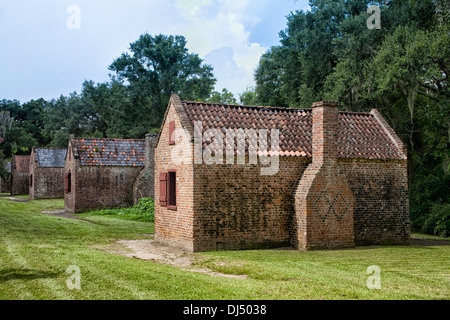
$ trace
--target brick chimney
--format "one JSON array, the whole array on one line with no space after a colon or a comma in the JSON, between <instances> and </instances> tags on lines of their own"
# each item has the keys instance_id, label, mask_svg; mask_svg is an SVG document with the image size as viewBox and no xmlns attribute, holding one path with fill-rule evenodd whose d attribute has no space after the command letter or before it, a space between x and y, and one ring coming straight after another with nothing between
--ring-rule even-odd
<instances>
[{"instance_id":1,"label":"brick chimney","mask_svg":"<svg viewBox=\"0 0 450 320\"><path fill-rule=\"evenodd\" d=\"M295 194L295 213L292 243L299 249L311 249L349 247L354 246L353 196L344 175L340 173L338 159L338 133L339 127L337 102L321 101L312 104L312 161L305 170L300 178Z\"/></svg>"},{"instance_id":2,"label":"brick chimney","mask_svg":"<svg viewBox=\"0 0 450 320\"><path fill-rule=\"evenodd\" d=\"M330 161L335 162L338 154L337 147L338 121L338 111L337 109L338 105L336 102L326 101L322 101L316 102L312 105L312 115L313 119L312 132L312 162L319 163Z\"/></svg>"}]
</instances>

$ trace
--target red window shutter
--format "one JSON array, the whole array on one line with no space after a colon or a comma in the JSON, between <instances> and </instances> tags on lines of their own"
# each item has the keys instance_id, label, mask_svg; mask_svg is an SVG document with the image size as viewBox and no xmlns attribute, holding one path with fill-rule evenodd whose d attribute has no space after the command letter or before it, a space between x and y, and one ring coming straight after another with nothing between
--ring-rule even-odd
<instances>
[{"instance_id":1,"label":"red window shutter","mask_svg":"<svg viewBox=\"0 0 450 320\"><path fill-rule=\"evenodd\" d=\"M169 121L169 143L170 145L175 144L175 139L174 135L175 127L175 121L171 121L170 123Z\"/></svg>"},{"instance_id":2,"label":"red window shutter","mask_svg":"<svg viewBox=\"0 0 450 320\"><path fill-rule=\"evenodd\" d=\"M161 206L166 206L167 204L167 185L168 175L166 172L162 172L159 177L160 183L160 192L159 201Z\"/></svg>"}]
</instances>

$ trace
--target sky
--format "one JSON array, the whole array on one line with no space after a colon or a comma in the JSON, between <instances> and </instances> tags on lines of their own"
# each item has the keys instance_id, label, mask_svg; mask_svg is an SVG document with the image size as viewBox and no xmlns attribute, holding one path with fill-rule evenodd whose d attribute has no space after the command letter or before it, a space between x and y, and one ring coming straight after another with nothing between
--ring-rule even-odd
<instances>
[{"instance_id":1,"label":"sky","mask_svg":"<svg viewBox=\"0 0 450 320\"><path fill-rule=\"evenodd\" d=\"M186 39L189 52L198 54L206 64L212 65L217 82L215 90L220 91L225 87L237 97L248 87L254 86L254 72L261 56L272 46L279 44L279 32L286 28L287 16L292 12L309 9L307 0L111 0L0 0L0 99L18 100L22 102L41 98L50 99L80 91L82 84L87 79L97 83L110 80L108 67L115 59L128 50L131 43L137 40L141 34L183 35Z\"/></svg>"}]
</instances>

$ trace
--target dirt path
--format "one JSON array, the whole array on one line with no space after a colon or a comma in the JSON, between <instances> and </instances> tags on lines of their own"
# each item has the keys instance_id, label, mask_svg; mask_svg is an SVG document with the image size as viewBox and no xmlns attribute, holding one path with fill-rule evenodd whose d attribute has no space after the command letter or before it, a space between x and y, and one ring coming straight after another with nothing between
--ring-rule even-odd
<instances>
[{"instance_id":1,"label":"dirt path","mask_svg":"<svg viewBox=\"0 0 450 320\"><path fill-rule=\"evenodd\" d=\"M159 243L152 239L146 239L142 240L118 240L115 244L108 247L96 248L104 251L125 256L173 266L186 271L198 272L220 277L240 279L246 279L247 277L243 275L226 274L214 271L207 268L195 266L201 259L199 256L184 249Z\"/></svg>"},{"instance_id":2,"label":"dirt path","mask_svg":"<svg viewBox=\"0 0 450 320\"><path fill-rule=\"evenodd\" d=\"M17 202L27 202L31 200L28 198L19 198L11 197L7 197L9 200Z\"/></svg>"},{"instance_id":3,"label":"dirt path","mask_svg":"<svg viewBox=\"0 0 450 320\"><path fill-rule=\"evenodd\" d=\"M96 222L91 221L81 218L75 214L67 211L63 209L59 209L61 210L49 211L41 211L41 213L48 214L53 216L65 218L78 220L90 223L94 223L95 224Z\"/></svg>"}]
</instances>

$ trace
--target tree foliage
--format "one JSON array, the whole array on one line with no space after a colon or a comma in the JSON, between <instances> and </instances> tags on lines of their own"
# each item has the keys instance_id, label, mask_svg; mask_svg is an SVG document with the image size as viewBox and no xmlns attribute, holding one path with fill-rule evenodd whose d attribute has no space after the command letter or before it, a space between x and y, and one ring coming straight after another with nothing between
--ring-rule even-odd
<instances>
[{"instance_id":1,"label":"tree foliage","mask_svg":"<svg viewBox=\"0 0 450 320\"><path fill-rule=\"evenodd\" d=\"M132 117L139 113L148 127L158 127L161 122L163 115L171 94L177 93L186 100L206 100L210 95L216 81L213 76L212 67L204 64L197 54L189 53L186 47L186 39L182 36L168 36L162 35L152 36L144 33L136 42L130 44L130 53L124 53L110 65L109 69L116 72L118 78L112 82L118 82L123 84L127 83L127 104L118 107Z\"/></svg>"}]
</instances>

